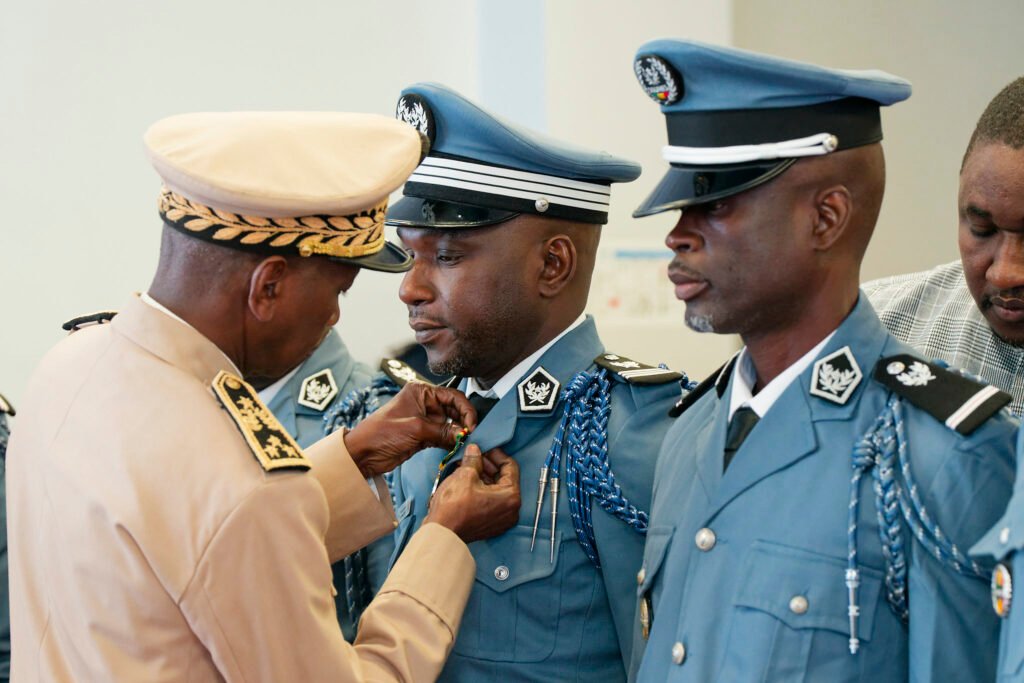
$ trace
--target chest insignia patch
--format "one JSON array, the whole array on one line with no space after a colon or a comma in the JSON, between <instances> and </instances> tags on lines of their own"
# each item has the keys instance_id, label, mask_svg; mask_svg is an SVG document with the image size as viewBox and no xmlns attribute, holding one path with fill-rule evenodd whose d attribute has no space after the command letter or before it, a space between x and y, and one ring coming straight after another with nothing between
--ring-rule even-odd
<instances>
[{"instance_id":1,"label":"chest insignia patch","mask_svg":"<svg viewBox=\"0 0 1024 683\"><path fill-rule=\"evenodd\" d=\"M538 367L534 372L517 385L517 390L519 402L519 407L522 412L549 412L553 410L558 399L560 384L551 374L542 367Z\"/></svg>"},{"instance_id":2,"label":"chest insignia patch","mask_svg":"<svg viewBox=\"0 0 1024 683\"><path fill-rule=\"evenodd\" d=\"M991 597L993 609L998 616L1005 619L1009 616L1012 603L1013 586L1011 573L1008 567L1002 563L998 563L993 572L991 582Z\"/></svg>"},{"instance_id":3,"label":"chest insignia patch","mask_svg":"<svg viewBox=\"0 0 1024 683\"><path fill-rule=\"evenodd\" d=\"M327 368L305 378L302 383L297 402L301 405L320 411L325 410L337 395L339 390L331 370Z\"/></svg>"},{"instance_id":4,"label":"chest insignia patch","mask_svg":"<svg viewBox=\"0 0 1024 683\"><path fill-rule=\"evenodd\" d=\"M212 388L215 396L230 416L252 452L266 472L281 469L309 469L311 465L299 446L260 400L255 390L241 379L230 373L222 371L213 379Z\"/></svg>"},{"instance_id":5,"label":"chest insignia patch","mask_svg":"<svg viewBox=\"0 0 1024 683\"><path fill-rule=\"evenodd\" d=\"M863 378L863 374L848 346L844 347L822 358L815 362L811 379L810 394L844 406Z\"/></svg>"}]
</instances>

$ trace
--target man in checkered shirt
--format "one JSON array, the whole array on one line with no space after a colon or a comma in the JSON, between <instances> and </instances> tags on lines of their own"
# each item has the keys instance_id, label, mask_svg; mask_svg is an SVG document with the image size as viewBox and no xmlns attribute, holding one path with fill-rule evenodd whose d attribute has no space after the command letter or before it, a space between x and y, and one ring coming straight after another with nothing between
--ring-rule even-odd
<instances>
[{"instance_id":1,"label":"man in checkered shirt","mask_svg":"<svg viewBox=\"0 0 1024 683\"><path fill-rule=\"evenodd\" d=\"M862 285L883 323L893 335L931 357L947 361L1010 393L1014 397L1010 409L1019 418L1024 412L1024 76L1009 84L991 101L978 122L962 162L958 200L960 261L939 266L929 271L880 279Z\"/></svg>"}]
</instances>

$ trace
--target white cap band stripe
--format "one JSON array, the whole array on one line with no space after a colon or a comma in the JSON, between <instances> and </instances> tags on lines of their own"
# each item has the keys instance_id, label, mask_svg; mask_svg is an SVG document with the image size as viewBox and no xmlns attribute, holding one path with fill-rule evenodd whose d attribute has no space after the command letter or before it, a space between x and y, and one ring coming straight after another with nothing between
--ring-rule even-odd
<instances>
[{"instance_id":1,"label":"white cap band stripe","mask_svg":"<svg viewBox=\"0 0 1024 683\"><path fill-rule=\"evenodd\" d=\"M996 386L986 386L975 394L951 415L946 419L945 424L950 428L954 430L976 410L981 404L1000 391Z\"/></svg>"},{"instance_id":2,"label":"white cap band stripe","mask_svg":"<svg viewBox=\"0 0 1024 683\"><path fill-rule=\"evenodd\" d=\"M610 187L604 184L594 183L530 172L522 171L495 166L439 157L428 156L421 162L420 169L425 166L443 168L514 180L541 183L567 189L594 193L610 197Z\"/></svg>"},{"instance_id":3,"label":"white cap band stripe","mask_svg":"<svg viewBox=\"0 0 1024 683\"><path fill-rule=\"evenodd\" d=\"M544 198L552 204L584 209L604 213L608 213L608 204L591 202L556 196L550 193L531 192L481 183L465 181L426 175L414 172L409 178L407 182L417 182L431 185L452 187L487 194L519 198L534 201Z\"/></svg>"},{"instance_id":4,"label":"white cap band stripe","mask_svg":"<svg viewBox=\"0 0 1024 683\"><path fill-rule=\"evenodd\" d=\"M421 166L414 173L422 177L436 178L439 184L443 184L442 179L460 180L507 189L537 192L540 196L569 198L602 205L607 207L609 203L608 195L598 195L576 191L560 187L536 183L506 179L498 176L480 174Z\"/></svg>"},{"instance_id":5,"label":"white cap band stripe","mask_svg":"<svg viewBox=\"0 0 1024 683\"><path fill-rule=\"evenodd\" d=\"M670 163L693 164L716 164L737 163L784 158L793 158L824 155L834 151L838 144L836 137L828 133L821 133L813 136L774 143L720 147L700 147L664 146L662 152L663 158Z\"/></svg>"}]
</instances>

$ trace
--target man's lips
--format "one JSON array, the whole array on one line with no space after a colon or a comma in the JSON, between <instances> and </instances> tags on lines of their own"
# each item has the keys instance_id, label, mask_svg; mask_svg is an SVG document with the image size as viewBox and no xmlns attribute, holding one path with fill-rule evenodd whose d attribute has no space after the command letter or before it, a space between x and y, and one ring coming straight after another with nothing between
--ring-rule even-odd
<instances>
[{"instance_id":1,"label":"man's lips","mask_svg":"<svg viewBox=\"0 0 1024 683\"><path fill-rule=\"evenodd\" d=\"M998 317L1002 320L1012 323L1016 323L1024 321L1024 299L1013 297L992 296L988 298L991 305L990 310Z\"/></svg>"},{"instance_id":2,"label":"man's lips","mask_svg":"<svg viewBox=\"0 0 1024 683\"><path fill-rule=\"evenodd\" d=\"M674 262L669 265L668 272L668 276L670 280L675 286L675 295L679 300L688 301L696 297L705 291L709 287L709 283L697 273Z\"/></svg>"},{"instance_id":3,"label":"man's lips","mask_svg":"<svg viewBox=\"0 0 1024 683\"><path fill-rule=\"evenodd\" d=\"M437 322L423 319L409 319L409 327L415 332L416 341L421 344L425 344L430 342L444 330L445 326Z\"/></svg>"}]
</instances>

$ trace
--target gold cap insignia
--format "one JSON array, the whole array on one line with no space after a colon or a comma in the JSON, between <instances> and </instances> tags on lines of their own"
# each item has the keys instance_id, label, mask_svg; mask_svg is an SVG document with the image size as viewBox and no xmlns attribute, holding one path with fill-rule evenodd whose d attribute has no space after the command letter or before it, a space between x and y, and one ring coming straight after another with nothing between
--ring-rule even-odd
<instances>
[{"instance_id":1,"label":"gold cap insignia","mask_svg":"<svg viewBox=\"0 0 1024 683\"><path fill-rule=\"evenodd\" d=\"M339 390L331 370L327 368L307 377L303 380L297 402L301 405L320 411L325 410L337 394Z\"/></svg>"},{"instance_id":2,"label":"gold cap insignia","mask_svg":"<svg viewBox=\"0 0 1024 683\"><path fill-rule=\"evenodd\" d=\"M260 400L255 390L240 378L222 370L212 381L212 388L215 395L235 423L250 449L265 471L284 469L310 469L311 465L299 446Z\"/></svg>"}]
</instances>

